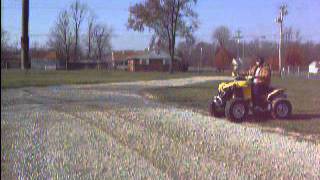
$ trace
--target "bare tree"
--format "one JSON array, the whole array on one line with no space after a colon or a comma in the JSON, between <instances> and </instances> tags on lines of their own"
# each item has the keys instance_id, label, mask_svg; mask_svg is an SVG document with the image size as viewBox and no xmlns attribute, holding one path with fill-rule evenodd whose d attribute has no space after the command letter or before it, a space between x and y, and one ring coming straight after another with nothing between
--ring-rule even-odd
<instances>
[{"instance_id":1,"label":"bare tree","mask_svg":"<svg viewBox=\"0 0 320 180\"><path fill-rule=\"evenodd\" d=\"M197 27L197 14L193 10L194 4L196 4L197 0L147 0L144 2L138 3L131 7L130 8L130 15L128 21L128 27L134 30L139 31L144 31L145 27L146 27L154 31L154 33L164 41L168 42L168 48L171 58L169 69L170 73L174 72L173 71L172 64L174 59L176 38L177 36L186 37L194 32Z\"/></svg>"},{"instance_id":2,"label":"bare tree","mask_svg":"<svg viewBox=\"0 0 320 180\"><path fill-rule=\"evenodd\" d=\"M70 19L68 12L65 10L59 14L58 19L55 25L51 30L51 34L49 40L48 45L55 50L58 56L64 59L65 63L65 68L68 69L68 63L70 59L71 54L70 51L72 43L72 33Z\"/></svg>"},{"instance_id":3,"label":"bare tree","mask_svg":"<svg viewBox=\"0 0 320 180\"><path fill-rule=\"evenodd\" d=\"M286 50L291 44L299 42L300 43L302 38L301 37L300 31L299 30L295 30L291 27L287 28L286 28L283 33L284 44L284 48L285 52Z\"/></svg>"},{"instance_id":4,"label":"bare tree","mask_svg":"<svg viewBox=\"0 0 320 180\"><path fill-rule=\"evenodd\" d=\"M6 32L1 26L1 60L3 60L4 55L6 52L8 47L9 37L7 30Z\"/></svg>"},{"instance_id":5,"label":"bare tree","mask_svg":"<svg viewBox=\"0 0 320 180\"><path fill-rule=\"evenodd\" d=\"M111 51L111 38L112 30L106 26L104 25L99 24L95 26L93 30L93 37L94 41L95 55L97 59L102 60L103 55Z\"/></svg>"},{"instance_id":6,"label":"bare tree","mask_svg":"<svg viewBox=\"0 0 320 180\"><path fill-rule=\"evenodd\" d=\"M92 14L90 14L87 20L87 27L88 25L87 34L87 46L88 50L87 53L87 58L90 59L92 54L93 35L95 23L96 21L96 16Z\"/></svg>"},{"instance_id":7,"label":"bare tree","mask_svg":"<svg viewBox=\"0 0 320 180\"><path fill-rule=\"evenodd\" d=\"M216 50L215 53L214 57L214 61L213 63L214 65L218 70L219 71L223 70L222 71L230 66L231 62L231 60L233 57L232 53L229 51L234 49L236 48L230 48L229 46L233 47L233 46L230 42L230 30L225 26L221 26L217 28L214 31L212 36L213 40L216 40L219 46Z\"/></svg>"},{"instance_id":8,"label":"bare tree","mask_svg":"<svg viewBox=\"0 0 320 180\"><path fill-rule=\"evenodd\" d=\"M1 67L3 67L7 68L7 61L6 56L8 52L9 45L8 44L9 40L9 36L7 31L5 31L1 26Z\"/></svg>"},{"instance_id":9,"label":"bare tree","mask_svg":"<svg viewBox=\"0 0 320 180\"><path fill-rule=\"evenodd\" d=\"M1 26L1 50L6 48L8 45L9 38L8 33L9 32L5 31Z\"/></svg>"},{"instance_id":10,"label":"bare tree","mask_svg":"<svg viewBox=\"0 0 320 180\"><path fill-rule=\"evenodd\" d=\"M182 59L186 64L191 65L193 65L197 62L195 61L198 57L195 56L196 49L195 42L196 44L194 37L190 37L184 41L179 43L177 47L177 53L180 58L182 58Z\"/></svg>"},{"instance_id":11,"label":"bare tree","mask_svg":"<svg viewBox=\"0 0 320 180\"><path fill-rule=\"evenodd\" d=\"M80 28L83 21L87 12L87 6L86 4L82 4L79 0L76 0L75 2L71 4L70 9L71 16L72 18L72 22L74 30L75 41L74 42L74 54L76 59L80 58L79 57L79 38Z\"/></svg>"},{"instance_id":12,"label":"bare tree","mask_svg":"<svg viewBox=\"0 0 320 180\"><path fill-rule=\"evenodd\" d=\"M291 27L285 29L283 34L284 38L284 64L287 66L293 66L293 67L302 65L303 63L304 55L303 48L301 42L301 37L300 32L299 30L295 30Z\"/></svg>"},{"instance_id":13,"label":"bare tree","mask_svg":"<svg viewBox=\"0 0 320 180\"><path fill-rule=\"evenodd\" d=\"M155 48L156 46L156 37L157 39L156 35L152 35L152 36L149 43L149 49L151 50Z\"/></svg>"},{"instance_id":14,"label":"bare tree","mask_svg":"<svg viewBox=\"0 0 320 180\"><path fill-rule=\"evenodd\" d=\"M216 28L214 32L213 33L213 39L217 41L220 47L226 48L227 46L227 44L230 40L230 30L225 26L221 26L217 28Z\"/></svg>"}]
</instances>

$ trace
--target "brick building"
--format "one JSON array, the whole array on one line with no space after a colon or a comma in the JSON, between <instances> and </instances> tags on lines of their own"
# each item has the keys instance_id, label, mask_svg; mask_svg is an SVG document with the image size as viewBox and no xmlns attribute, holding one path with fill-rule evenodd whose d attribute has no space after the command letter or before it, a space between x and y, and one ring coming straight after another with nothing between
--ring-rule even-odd
<instances>
[{"instance_id":1,"label":"brick building","mask_svg":"<svg viewBox=\"0 0 320 180\"><path fill-rule=\"evenodd\" d=\"M128 58L128 71L132 72L143 71L167 71L169 70L169 66L170 60L171 59L170 55L166 53L163 51L145 51L145 53L141 55L135 56ZM182 63L181 59L179 57L175 57L173 63L173 70L176 71L186 71L187 69L186 65Z\"/></svg>"},{"instance_id":2,"label":"brick building","mask_svg":"<svg viewBox=\"0 0 320 180\"><path fill-rule=\"evenodd\" d=\"M142 51L127 50L124 50L120 51L113 51L111 57L111 61L113 69L122 70L128 70L128 59L131 59L129 58L142 55L146 52Z\"/></svg>"}]
</instances>

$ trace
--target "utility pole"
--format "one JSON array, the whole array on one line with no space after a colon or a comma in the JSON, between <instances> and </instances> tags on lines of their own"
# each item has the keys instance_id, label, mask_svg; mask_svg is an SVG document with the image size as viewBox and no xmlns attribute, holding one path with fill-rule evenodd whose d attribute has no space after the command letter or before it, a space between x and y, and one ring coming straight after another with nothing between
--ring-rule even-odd
<instances>
[{"instance_id":1,"label":"utility pole","mask_svg":"<svg viewBox=\"0 0 320 180\"><path fill-rule=\"evenodd\" d=\"M22 0L22 27L21 46L21 69L28 69L30 68L29 53L29 0Z\"/></svg>"},{"instance_id":2,"label":"utility pole","mask_svg":"<svg viewBox=\"0 0 320 180\"><path fill-rule=\"evenodd\" d=\"M265 40L266 38L263 34L262 36L258 36L257 41L258 39L258 53L262 54L261 53L262 43L261 42L262 40L261 39Z\"/></svg>"},{"instance_id":3,"label":"utility pole","mask_svg":"<svg viewBox=\"0 0 320 180\"><path fill-rule=\"evenodd\" d=\"M241 34L241 32L242 31L238 30L237 29L235 38L238 44L237 53L237 58L240 58L240 41L243 37Z\"/></svg>"},{"instance_id":4,"label":"utility pole","mask_svg":"<svg viewBox=\"0 0 320 180\"><path fill-rule=\"evenodd\" d=\"M198 74L200 74L200 64L202 57L202 47L200 47L200 57L198 63Z\"/></svg>"},{"instance_id":5,"label":"utility pole","mask_svg":"<svg viewBox=\"0 0 320 180\"><path fill-rule=\"evenodd\" d=\"M279 74L281 78L282 67L283 63L282 65L282 52L283 44L282 46L283 42L283 26L284 16L286 16L288 14L287 7L286 5L281 5L279 9L280 10L279 15L276 19L275 21L280 25L280 32L279 49Z\"/></svg>"},{"instance_id":6,"label":"utility pole","mask_svg":"<svg viewBox=\"0 0 320 180\"><path fill-rule=\"evenodd\" d=\"M245 49L244 51L245 47L245 41L243 41L242 44L242 58L244 61L244 57L245 51L244 53Z\"/></svg>"}]
</instances>

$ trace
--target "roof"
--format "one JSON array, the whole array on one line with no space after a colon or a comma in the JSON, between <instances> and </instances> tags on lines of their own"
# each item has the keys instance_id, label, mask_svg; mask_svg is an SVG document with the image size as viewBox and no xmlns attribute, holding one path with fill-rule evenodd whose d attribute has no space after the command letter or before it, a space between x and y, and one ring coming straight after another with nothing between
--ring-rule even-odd
<instances>
[{"instance_id":1,"label":"roof","mask_svg":"<svg viewBox=\"0 0 320 180\"><path fill-rule=\"evenodd\" d=\"M142 51L138 51L130 50L125 50L123 51L113 51L112 54L112 61L124 61L131 57L142 55L146 52Z\"/></svg>"},{"instance_id":2,"label":"roof","mask_svg":"<svg viewBox=\"0 0 320 180\"><path fill-rule=\"evenodd\" d=\"M143 54L129 57L131 59L148 59L161 60L166 59L168 60L172 57L167 53L165 52L160 50L160 51L153 50L151 51L145 51ZM182 59L176 56L175 57L176 60L179 60Z\"/></svg>"},{"instance_id":3,"label":"roof","mask_svg":"<svg viewBox=\"0 0 320 180\"><path fill-rule=\"evenodd\" d=\"M55 51L51 51L39 50L40 51L31 52L31 58L34 59L39 59L52 60L56 60L57 58L56 52Z\"/></svg>"},{"instance_id":4,"label":"roof","mask_svg":"<svg viewBox=\"0 0 320 180\"><path fill-rule=\"evenodd\" d=\"M94 59L83 59L75 61L71 61L68 63L81 64L97 64L106 63L108 62L104 60Z\"/></svg>"}]
</instances>

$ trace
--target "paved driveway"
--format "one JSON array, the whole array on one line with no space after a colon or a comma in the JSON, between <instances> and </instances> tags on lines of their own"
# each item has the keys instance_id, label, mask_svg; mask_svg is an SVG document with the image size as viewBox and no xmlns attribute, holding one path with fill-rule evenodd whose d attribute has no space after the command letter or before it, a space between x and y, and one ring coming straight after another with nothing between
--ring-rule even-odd
<instances>
[{"instance_id":1,"label":"paved driveway","mask_svg":"<svg viewBox=\"0 0 320 180\"><path fill-rule=\"evenodd\" d=\"M187 109L183 109L172 106L160 104L142 97L137 92L144 88L162 86L179 86L211 80L225 80L225 77L196 77L184 79L140 82L88 85L56 86L41 88L27 88L2 90L1 95L1 173L2 178L25 178L104 179L139 179L143 178L154 179L188 179L193 178L202 179L206 178L215 179L320 179L320 145L305 141L298 141L293 138L274 133L263 132L259 128L251 127L205 116Z\"/></svg>"}]
</instances>

